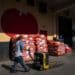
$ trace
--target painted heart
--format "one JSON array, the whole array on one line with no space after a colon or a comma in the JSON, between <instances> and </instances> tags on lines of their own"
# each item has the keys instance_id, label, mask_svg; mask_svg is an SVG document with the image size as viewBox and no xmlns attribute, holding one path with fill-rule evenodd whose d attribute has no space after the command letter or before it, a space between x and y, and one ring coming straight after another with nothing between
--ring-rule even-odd
<instances>
[{"instance_id":1,"label":"painted heart","mask_svg":"<svg viewBox=\"0 0 75 75\"><path fill-rule=\"evenodd\" d=\"M7 33L9 36L12 36L16 34L36 34L38 31L38 25L36 20L34 16L30 13L29 12L25 14L21 12L15 8L11 8L13 9L9 9L4 12L1 18L1 26L3 30L3 32ZM21 14L20 15L20 13L21 13Z\"/></svg>"}]
</instances>

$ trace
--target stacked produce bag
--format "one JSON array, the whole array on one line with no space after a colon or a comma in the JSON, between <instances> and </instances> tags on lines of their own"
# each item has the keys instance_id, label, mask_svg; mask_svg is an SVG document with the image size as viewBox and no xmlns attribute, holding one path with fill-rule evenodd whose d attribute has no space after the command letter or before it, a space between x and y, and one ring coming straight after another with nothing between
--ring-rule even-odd
<instances>
[{"instance_id":1,"label":"stacked produce bag","mask_svg":"<svg viewBox=\"0 0 75 75\"><path fill-rule=\"evenodd\" d=\"M46 39L45 35L38 35L40 36L36 37L36 43L37 51L40 52L48 52L47 43L47 37Z\"/></svg>"},{"instance_id":2,"label":"stacked produce bag","mask_svg":"<svg viewBox=\"0 0 75 75\"><path fill-rule=\"evenodd\" d=\"M23 51L23 57L25 61L28 61L34 59L35 47L34 39L32 35L24 35L25 39L25 47Z\"/></svg>"},{"instance_id":3,"label":"stacked produce bag","mask_svg":"<svg viewBox=\"0 0 75 75\"><path fill-rule=\"evenodd\" d=\"M41 34L24 34L21 36L24 36L24 44L25 46L23 50L23 59L26 61L33 60L34 58L34 56L35 52L42 53L49 53L51 55L56 55L60 56L61 55L68 54L72 53L72 49L66 44L63 43L59 41L47 40L47 37L45 35ZM15 38L17 38L21 35L19 34L14 35Z\"/></svg>"},{"instance_id":4,"label":"stacked produce bag","mask_svg":"<svg viewBox=\"0 0 75 75\"><path fill-rule=\"evenodd\" d=\"M70 47L66 44L59 41L54 41L48 40L48 51L50 55L55 55L60 56L66 54L71 54L72 52L72 48Z\"/></svg>"}]
</instances>

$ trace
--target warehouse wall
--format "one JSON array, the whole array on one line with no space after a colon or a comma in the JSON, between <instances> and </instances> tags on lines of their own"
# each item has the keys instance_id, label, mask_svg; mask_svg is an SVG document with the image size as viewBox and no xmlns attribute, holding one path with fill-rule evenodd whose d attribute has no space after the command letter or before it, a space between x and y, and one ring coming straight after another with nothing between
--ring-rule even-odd
<instances>
[{"instance_id":1,"label":"warehouse wall","mask_svg":"<svg viewBox=\"0 0 75 75\"><path fill-rule=\"evenodd\" d=\"M9 59L8 58L8 48L9 44L8 44L10 37L4 33L2 28L1 25L1 18L5 10L6 12L7 9L16 8L22 12L26 14L26 12L30 12L36 19L38 24L38 31L42 30L46 30L48 32L49 38L50 39L52 39L52 37L56 32L56 20L55 16L50 12L52 11L47 10L49 11L45 14L40 14L38 11L37 7L28 6L25 1L27 0L21 0L21 2L16 2L16 0L0 0L0 61L5 60Z\"/></svg>"},{"instance_id":2,"label":"warehouse wall","mask_svg":"<svg viewBox=\"0 0 75 75\"><path fill-rule=\"evenodd\" d=\"M0 15L2 15L5 10L9 9L9 8L17 8L19 10L23 12L26 13L26 12L29 12L34 15L33 16L35 16L36 20L37 20L38 26L39 27L39 32L42 29L42 30L47 30L48 34L52 35L56 33L56 22L55 22L55 16L49 10L48 13L45 14L41 14L38 11L37 7L31 7L31 6L27 6L27 5L26 3L25 0L22 0L21 2L16 2L16 0L12 0L10 1L10 0L8 0L6 1L6 0L4 0L1 2L1 12ZM2 30L0 26L0 29ZM0 25L1 26L1 24ZM1 16L0 17L1 17ZM1 19L1 18L0 18ZM1 23L1 22L0 23Z\"/></svg>"}]
</instances>

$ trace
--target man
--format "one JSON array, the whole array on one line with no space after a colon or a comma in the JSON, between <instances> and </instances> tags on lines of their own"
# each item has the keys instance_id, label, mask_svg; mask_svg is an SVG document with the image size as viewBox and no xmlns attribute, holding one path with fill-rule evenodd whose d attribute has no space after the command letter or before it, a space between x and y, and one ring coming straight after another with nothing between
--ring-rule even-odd
<instances>
[{"instance_id":1,"label":"man","mask_svg":"<svg viewBox=\"0 0 75 75\"><path fill-rule=\"evenodd\" d=\"M24 64L22 56L22 51L24 48L24 37L23 36L19 36L16 40L15 49L15 55L13 56L15 56L14 60L14 64L12 65L11 72L16 72L15 68L18 63L20 63L20 64L24 69L25 72L27 72L31 69L25 64Z\"/></svg>"},{"instance_id":2,"label":"man","mask_svg":"<svg viewBox=\"0 0 75 75\"><path fill-rule=\"evenodd\" d=\"M12 62L14 58L15 46L15 41L16 37L15 36L11 37L11 38L9 42L9 58Z\"/></svg>"}]
</instances>

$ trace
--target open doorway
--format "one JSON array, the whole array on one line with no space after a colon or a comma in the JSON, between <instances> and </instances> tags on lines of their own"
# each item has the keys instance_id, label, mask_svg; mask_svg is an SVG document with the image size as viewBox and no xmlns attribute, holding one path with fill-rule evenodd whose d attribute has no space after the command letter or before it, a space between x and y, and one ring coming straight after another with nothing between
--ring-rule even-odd
<instances>
[{"instance_id":1,"label":"open doorway","mask_svg":"<svg viewBox=\"0 0 75 75\"><path fill-rule=\"evenodd\" d=\"M62 35L64 39L64 43L65 43L72 47L72 19L67 17L61 16L59 16L58 19L58 30L59 36Z\"/></svg>"}]
</instances>

